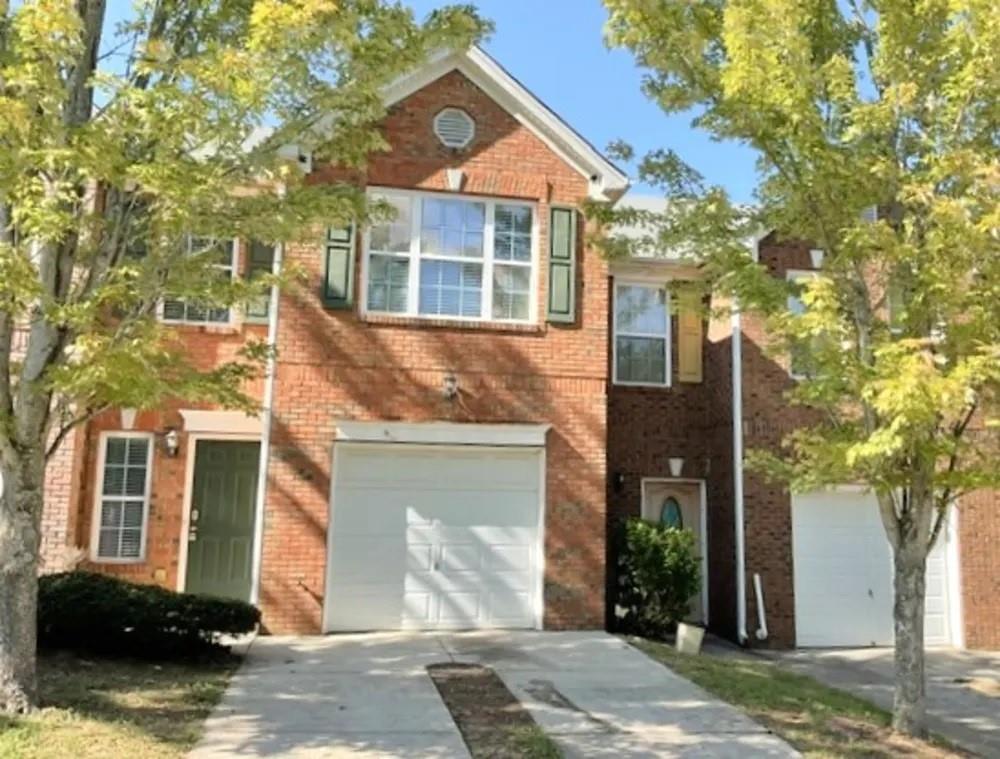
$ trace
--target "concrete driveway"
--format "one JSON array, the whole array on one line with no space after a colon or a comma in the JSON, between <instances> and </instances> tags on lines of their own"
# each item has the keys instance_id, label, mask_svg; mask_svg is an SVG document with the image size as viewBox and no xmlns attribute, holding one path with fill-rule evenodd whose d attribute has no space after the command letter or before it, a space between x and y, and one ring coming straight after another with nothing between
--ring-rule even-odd
<instances>
[{"instance_id":1,"label":"concrete driveway","mask_svg":"<svg viewBox=\"0 0 1000 759\"><path fill-rule=\"evenodd\" d=\"M941 648L927 649L927 690L929 723L932 731L939 733L965 749L985 757L1000 757L1000 653L973 652ZM833 686L850 692L888 709L892 706L893 651L889 648L864 648L860 649L805 649L788 652L764 652L766 656L780 661L783 665Z\"/></svg>"},{"instance_id":2,"label":"concrete driveway","mask_svg":"<svg viewBox=\"0 0 1000 759\"><path fill-rule=\"evenodd\" d=\"M221 757L469 757L462 738L426 672L427 665L440 662L476 663L492 667L569 757L794 757L796 752L740 712L710 696L613 636L598 632L493 632L456 634L379 634L292 638L257 638L216 712L208 720L204 738L191 756L196 759L217 759Z\"/></svg>"}]
</instances>

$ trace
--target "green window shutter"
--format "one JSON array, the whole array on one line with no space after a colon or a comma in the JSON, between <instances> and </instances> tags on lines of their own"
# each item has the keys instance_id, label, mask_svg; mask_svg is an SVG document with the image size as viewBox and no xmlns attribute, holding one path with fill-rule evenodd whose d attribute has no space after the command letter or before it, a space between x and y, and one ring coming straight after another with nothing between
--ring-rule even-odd
<instances>
[{"instance_id":1,"label":"green window shutter","mask_svg":"<svg viewBox=\"0 0 1000 759\"><path fill-rule=\"evenodd\" d=\"M559 208L552 208L550 215L549 237L550 241L549 266L548 321L560 323L574 323L576 318L575 307L576 259L576 213L573 209Z\"/></svg>"},{"instance_id":2,"label":"green window shutter","mask_svg":"<svg viewBox=\"0 0 1000 759\"><path fill-rule=\"evenodd\" d=\"M321 295L324 305L329 308L350 308L353 303L355 256L354 233L355 227L352 225L344 228L328 228L324 242L325 256L324 276Z\"/></svg>"}]
</instances>

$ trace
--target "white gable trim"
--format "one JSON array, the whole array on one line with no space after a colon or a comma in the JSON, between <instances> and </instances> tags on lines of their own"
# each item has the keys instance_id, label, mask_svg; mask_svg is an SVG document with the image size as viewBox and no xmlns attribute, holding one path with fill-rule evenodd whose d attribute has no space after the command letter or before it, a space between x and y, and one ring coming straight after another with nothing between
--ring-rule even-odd
<instances>
[{"instance_id":1,"label":"white gable trim","mask_svg":"<svg viewBox=\"0 0 1000 759\"><path fill-rule=\"evenodd\" d=\"M591 198L615 201L628 189L629 178L479 47L474 46L463 52L442 51L434 55L421 67L390 84L383 92L385 104L391 106L454 70L458 70L537 136L568 164L588 179Z\"/></svg>"}]
</instances>

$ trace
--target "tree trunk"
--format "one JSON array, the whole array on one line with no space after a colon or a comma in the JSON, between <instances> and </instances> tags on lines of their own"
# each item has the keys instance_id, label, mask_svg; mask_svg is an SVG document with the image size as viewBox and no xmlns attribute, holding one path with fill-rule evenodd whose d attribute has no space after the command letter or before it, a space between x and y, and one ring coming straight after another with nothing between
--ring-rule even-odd
<instances>
[{"instance_id":1,"label":"tree trunk","mask_svg":"<svg viewBox=\"0 0 1000 759\"><path fill-rule=\"evenodd\" d=\"M4 491L0 499L0 713L25 713L36 705L37 574L44 478L44 455L40 449L3 462Z\"/></svg>"},{"instance_id":2,"label":"tree trunk","mask_svg":"<svg viewBox=\"0 0 1000 759\"><path fill-rule=\"evenodd\" d=\"M901 546L894 556L894 581L895 591L894 614L895 644L894 660L895 668L895 684L892 728L906 735L923 738L927 736L926 717L924 641L925 577L926 553L917 548Z\"/></svg>"}]
</instances>

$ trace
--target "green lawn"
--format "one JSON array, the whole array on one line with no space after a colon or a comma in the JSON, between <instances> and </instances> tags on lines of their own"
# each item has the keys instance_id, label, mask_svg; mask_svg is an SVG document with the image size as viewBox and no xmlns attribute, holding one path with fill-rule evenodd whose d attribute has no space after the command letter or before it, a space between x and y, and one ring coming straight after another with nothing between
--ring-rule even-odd
<instances>
[{"instance_id":1,"label":"green lawn","mask_svg":"<svg viewBox=\"0 0 1000 759\"><path fill-rule=\"evenodd\" d=\"M788 672L771 663L742 656L684 655L667 645L639 639L629 639L633 645L707 691L736 706L809 757L942 757L963 756L939 744L905 739L891 733L889 713L861 699L821 684L809 677Z\"/></svg>"},{"instance_id":2,"label":"green lawn","mask_svg":"<svg viewBox=\"0 0 1000 759\"><path fill-rule=\"evenodd\" d=\"M131 759L172 759L184 756L199 739L204 719L219 700L237 663L234 657L223 663L190 665L109 660L59 654L41 656L39 660L39 683L42 708L34 714L21 718L0 718L0 759L107 759L111 757L127 757Z\"/></svg>"}]
</instances>

